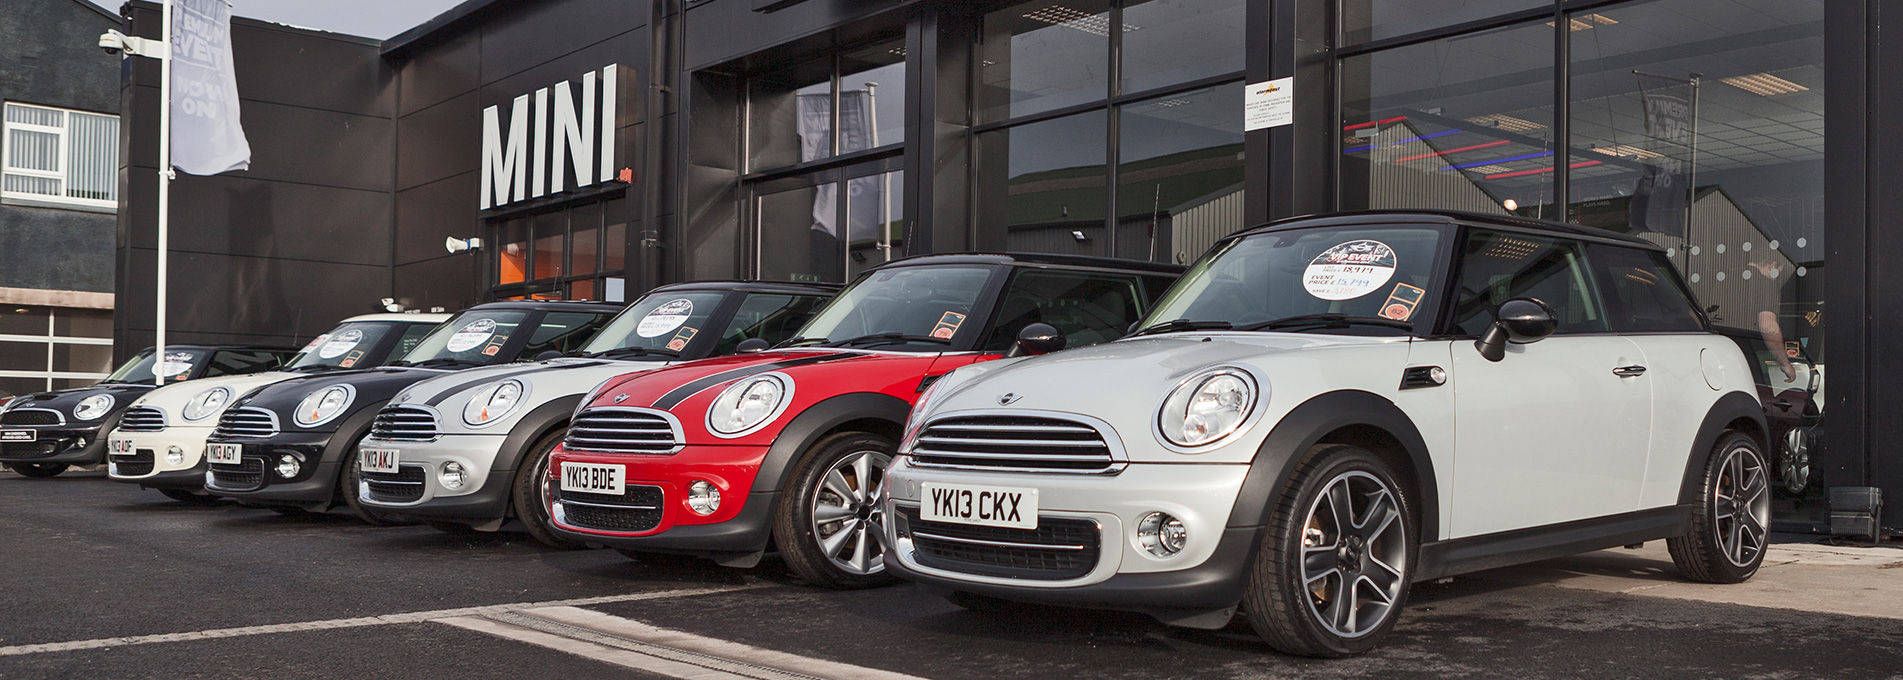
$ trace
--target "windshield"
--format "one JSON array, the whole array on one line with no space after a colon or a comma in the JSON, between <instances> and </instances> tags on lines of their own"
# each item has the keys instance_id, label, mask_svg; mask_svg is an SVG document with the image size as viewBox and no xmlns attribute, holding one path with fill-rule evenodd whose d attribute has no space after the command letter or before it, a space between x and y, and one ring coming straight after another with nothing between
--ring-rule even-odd
<instances>
[{"instance_id":1,"label":"windshield","mask_svg":"<svg viewBox=\"0 0 1903 680\"><path fill-rule=\"evenodd\" d=\"M159 367L159 373L164 376L164 382L168 384L187 380L195 368L200 365L209 353L205 350L179 350L167 349L166 359ZM101 382L110 383L150 384L154 382L154 364L152 351L148 349L140 353L121 366Z\"/></svg>"},{"instance_id":2,"label":"windshield","mask_svg":"<svg viewBox=\"0 0 1903 680\"><path fill-rule=\"evenodd\" d=\"M1429 296L1438 261L1442 230L1423 226L1356 226L1268 232L1231 241L1193 266L1140 326L1146 328L1171 321L1218 322L1240 327L1310 315L1335 315L1409 322L1435 305Z\"/></svg>"},{"instance_id":3,"label":"windshield","mask_svg":"<svg viewBox=\"0 0 1903 680\"><path fill-rule=\"evenodd\" d=\"M849 286L795 336L789 345L839 344L876 335L891 335L878 343L922 350L940 350L956 339L981 333L984 320L969 318L994 269L983 265L897 267L878 271Z\"/></svg>"},{"instance_id":4,"label":"windshield","mask_svg":"<svg viewBox=\"0 0 1903 680\"><path fill-rule=\"evenodd\" d=\"M618 315L585 346L584 351L594 354L625 348L636 348L653 352L671 354L679 353L706 327L708 320L727 293L717 291L680 293L657 293L644 296Z\"/></svg>"},{"instance_id":5,"label":"windshield","mask_svg":"<svg viewBox=\"0 0 1903 680\"><path fill-rule=\"evenodd\" d=\"M286 370L299 371L322 367L344 369L367 365L366 357L376 351L386 337L402 330L398 327L411 325L392 322L354 322L344 324L312 340L288 366Z\"/></svg>"},{"instance_id":6,"label":"windshield","mask_svg":"<svg viewBox=\"0 0 1903 680\"><path fill-rule=\"evenodd\" d=\"M500 362L503 349L531 312L517 309L496 309L464 312L435 330L404 358L403 363L413 365L428 362L486 365Z\"/></svg>"}]
</instances>

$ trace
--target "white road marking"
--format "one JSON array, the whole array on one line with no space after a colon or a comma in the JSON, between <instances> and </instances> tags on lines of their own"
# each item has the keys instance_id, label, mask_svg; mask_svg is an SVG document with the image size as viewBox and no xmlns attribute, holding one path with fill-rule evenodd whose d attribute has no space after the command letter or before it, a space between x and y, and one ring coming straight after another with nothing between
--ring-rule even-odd
<instances>
[{"instance_id":1,"label":"white road marking","mask_svg":"<svg viewBox=\"0 0 1903 680\"><path fill-rule=\"evenodd\" d=\"M526 609L534 609L555 606L576 606L684 597L731 592L766 587L771 584L755 583L735 586L682 589L582 598L469 607L390 614L385 615L215 629L187 632L105 638L64 642L31 644L0 647L0 657L196 640L228 638L293 632L426 622L444 618L476 616Z\"/></svg>"}]
</instances>

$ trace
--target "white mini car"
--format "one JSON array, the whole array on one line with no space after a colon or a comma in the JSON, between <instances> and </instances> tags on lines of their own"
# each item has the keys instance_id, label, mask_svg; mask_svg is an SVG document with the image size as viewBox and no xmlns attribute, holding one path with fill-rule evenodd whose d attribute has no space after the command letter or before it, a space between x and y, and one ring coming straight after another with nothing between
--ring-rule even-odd
<instances>
[{"instance_id":1,"label":"white mini car","mask_svg":"<svg viewBox=\"0 0 1903 680\"><path fill-rule=\"evenodd\" d=\"M436 326L448 318L448 314L366 314L346 319L335 328L315 338L282 369L268 372L208 378L156 388L133 402L107 437L109 478L158 490L172 499L188 502L211 502L216 499L203 491L205 468L203 457L206 440L229 404L254 388L326 371L377 366L402 357Z\"/></svg>"},{"instance_id":2,"label":"white mini car","mask_svg":"<svg viewBox=\"0 0 1903 680\"><path fill-rule=\"evenodd\" d=\"M974 607L997 598L1143 611L1177 625L1220 628L1239 610L1271 647L1298 655L1339 656L1369 650L1393 625L1415 581L1662 538L1685 577L1708 583L1750 578L1763 559L1769 515L1766 425L1745 359L1735 343L1708 331L1708 322L1660 248L1642 239L1563 225L1475 215L1399 212L1298 219L1230 236L1193 267L1132 336L1100 346L963 367L935 384L915 409L882 491L887 567L897 575L937 586L959 603Z\"/></svg>"},{"instance_id":3,"label":"white mini car","mask_svg":"<svg viewBox=\"0 0 1903 680\"><path fill-rule=\"evenodd\" d=\"M420 382L401 391L376 417L369 436L358 447L362 477L357 489L361 503L390 516L423 521L447 530L496 530L513 517L537 540L554 547L578 547L552 530L543 491L548 455L567 432L569 420L583 396L607 378L678 362L741 351L750 339L760 349L787 339L838 290L836 286L762 282L710 281L663 286L652 290L612 319L577 356L465 370Z\"/></svg>"}]
</instances>

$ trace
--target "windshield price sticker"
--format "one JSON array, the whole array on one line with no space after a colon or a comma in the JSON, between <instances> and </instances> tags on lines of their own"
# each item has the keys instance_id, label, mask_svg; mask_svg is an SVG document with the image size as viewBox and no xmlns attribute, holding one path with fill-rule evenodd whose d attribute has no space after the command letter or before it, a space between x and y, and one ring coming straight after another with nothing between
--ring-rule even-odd
<instances>
[{"instance_id":1,"label":"windshield price sticker","mask_svg":"<svg viewBox=\"0 0 1903 680\"><path fill-rule=\"evenodd\" d=\"M446 345L446 349L450 352L458 353L468 351L477 347L488 341L495 333L497 326L495 319L482 318L469 323L452 335Z\"/></svg>"},{"instance_id":2,"label":"windshield price sticker","mask_svg":"<svg viewBox=\"0 0 1903 680\"><path fill-rule=\"evenodd\" d=\"M691 327L682 327L675 335L665 346L666 350L677 352L682 351L686 346L698 334L698 329Z\"/></svg>"},{"instance_id":3,"label":"windshield price sticker","mask_svg":"<svg viewBox=\"0 0 1903 680\"><path fill-rule=\"evenodd\" d=\"M1385 318L1400 321L1408 321L1413 315L1424 297L1425 290L1421 288L1404 283L1397 283L1386 301L1381 308L1380 315Z\"/></svg>"},{"instance_id":4,"label":"windshield price sticker","mask_svg":"<svg viewBox=\"0 0 1903 680\"><path fill-rule=\"evenodd\" d=\"M940 319L931 332L931 337L941 339L951 339L966 319L967 315L951 311L947 311L942 314Z\"/></svg>"},{"instance_id":5,"label":"windshield price sticker","mask_svg":"<svg viewBox=\"0 0 1903 680\"><path fill-rule=\"evenodd\" d=\"M192 354L188 352L175 352L166 354L163 361L159 362L153 369L156 375L162 378L168 378L176 376L182 376L192 370L194 363Z\"/></svg>"},{"instance_id":6,"label":"windshield price sticker","mask_svg":"<svg viewBox=\"0 0 1903 680\"><path fill-rule=\"evenodd\" d=\"M357 346L363 340L364 334L361 330L353 329L344 331L329 339L318 351L318 357L322 359L332 359L342 356Z\"/></svg>"},{"instance_id":7,"label":"windshield price sticker","mask_svg":"<svg viewBox=\"0 0 1903 680\"><path fill-rule=\"evenodd\" d=\"M1303 285L1309 294L1320 299L1334 301L1354 299L1371 293L1383 286L1391 279L1397 266L1397 258L1392 248L1382 242L1364 239L1342 243L1329 248L1313 259L1304 272Z\"/></svg>"},{"instance_id":8,"label":"windshield price sticker","mask_svg":"<svg viewBox=\"0 0 1903 680\"><path fill-rule=\"evenodd\" d=\"M668 334L683 326L692 314L694 305L690 299L675 299L663 303L645 315L637 325L636 334L644 338L653 338Z\"/></svg>"},{"instance_id":9,"label":"windshield price sticker","mask_svg":"<svg viewBox=\"0 0 1903 680\"><path fill-rule=\"evenodd\" d=\"M355 366L364 355L364 351L358 350L350 353L344 360L339 363L339 367L344 368L351 368Z\"/></svg>"}]
</instances>

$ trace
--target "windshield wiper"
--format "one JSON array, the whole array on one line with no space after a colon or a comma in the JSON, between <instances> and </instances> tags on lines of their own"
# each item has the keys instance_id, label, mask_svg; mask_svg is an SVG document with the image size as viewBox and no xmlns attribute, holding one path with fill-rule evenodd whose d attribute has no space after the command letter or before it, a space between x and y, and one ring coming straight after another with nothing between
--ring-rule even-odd
<instances>
[{"instance_id":1,"label":"windshield wiper","mask_svg":"<svg viewBox=\"0 0 1903 680\"><path fill-rule=\"evenodd\" d=\"M586 358L608 358L620 356L634 356L655 355L675 357L680 356L678 352L662 349L653 349L641 347L619 347L592 353L584 353L580 356Z\"/></svg>"},{"instance_id":2,"label":"windshield wiper","mask_svg":"<svg viewBox=\"0 0 1903 680\"><path fill-rule=\"evenodd\" d=\"M337 370L341 367L324 364L312 364L299 367L293 367L285 369L287 372L302 373L316 373Z\"/></svg>"},{"instance_id":3,"label":"windshield wiper","mask_svg":"<svg viewBox=\"0 0 1903 680\"><path fill-rule=\"evenodd\" d=\"M883 344L893 342L919 342L950 345L950 339L921 335L913 335L894 331L863 335L836 342L828 343L832 346L848 347L860 344Z\"/></svg>"},{"instance_id":4,"label":"windshield wiper","mask_svg":"<svg viewBox=\"0 0 1903 680\"><path fill-rule=\"evenodd\" d=\"M473 367L485 365L483 363L471 360L449 357L444 357L415 362L398 362L392 366L422 368L443 366L443 367L459 365Z\"/></svg>"},{"instance_id":5,"label":"windshield wiper","mask_svg":"<svg viewBox=\"0 0 1903 680\"><path fill-rule=\"evenodd\" d=\"M1236 328L1243 331L1270 330L1308 327L1329 328L1345 328L1354 325L1372 325L1412 331L1413 327L1411 323L1382 317L1347 315L1336 313L1319 313L1298 315L1249 324Z\"/></svg>"},{"instance_id":6,"label":"windshield wiper","mask_svg":"<svg viewBox=\"0 0 1903 680\"><path fill-rule=\"evenodd\" d=\"M1127 337L1133 337L1151 334L1203 330L1227 330L1232 328L1232 323L1224 321L1195 321L1180 318L1148 326L1132 333Z\"/></svg>"},{"instance_id":7,"label":"windshield wiper","mask_svg":"<svg viewBox=\"0 0 1903 680\"><path fill-rule=\"evenodd\" d=\"M794 347L808 345L814 345L827 343L831 340L826 337L795 337L779 343L776 347L781 348Z\"/></svg>"}]
</instances>

